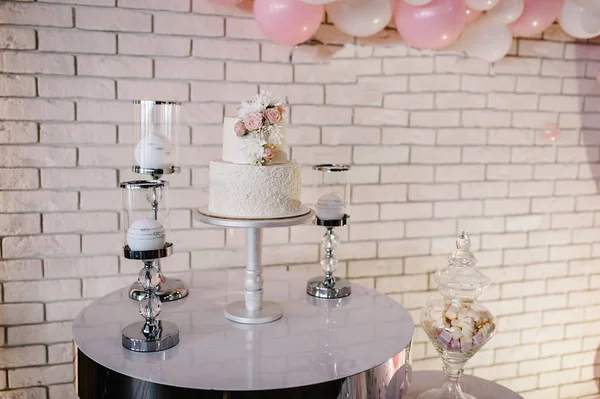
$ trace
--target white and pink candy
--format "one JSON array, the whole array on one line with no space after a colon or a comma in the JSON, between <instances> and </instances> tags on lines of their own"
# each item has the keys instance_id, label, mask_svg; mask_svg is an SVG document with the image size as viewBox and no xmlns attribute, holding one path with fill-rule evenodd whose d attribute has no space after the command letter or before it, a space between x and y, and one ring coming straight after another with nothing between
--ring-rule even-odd
<instances>
[{"instance_id":1,"label":"white and pink candy","mask_svg":"<svg viewBox=\"0 0 600 399\"><path fill-rule=\"evenodd\" d=\"M430 336L437 337L437 341L440 347L450 352L460 352L465 353L473 349L477 349L489 339L495 328L491 315L485 307L478 305L446 305L444 311L431 311L424 322L424 327Z\"/></svg>"}]
</instances>

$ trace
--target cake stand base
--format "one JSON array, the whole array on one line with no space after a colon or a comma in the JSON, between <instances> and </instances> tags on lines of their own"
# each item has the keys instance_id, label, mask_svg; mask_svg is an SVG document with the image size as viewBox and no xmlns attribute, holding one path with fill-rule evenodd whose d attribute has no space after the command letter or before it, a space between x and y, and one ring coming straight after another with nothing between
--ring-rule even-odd
<instances>
[{"instance_id":1,"label":"cake stand base","mask_svg":"<svg viewBox=\"0 0 600 399\"><path fill-rule=\"evenodd\" d=\"M122 346L127 349L136 352L156 352L165 350L176 346L179 342L179 330L175 324L167 321L160 320L158 323L161 330L157 337L150 339L142 332L145 322L143 321L133 323L125 327L122 332Z\"/></svg>"},{"instance_id":2,"label":"cake stand base","mask_svg":"<svg viewBox=\"0 0 600 399\"><path fill-rule=\"evenodd\" d=\"M230 303L225 307L225 318L235 322L245 324L260 324L272 322L281 318L283 314L283 310L281 306L273 302L263 301L263 286L264 280L262 276L262 240L264 228L288 227L308 222L314 217L314 211L303 205L298 213L293 216L268 219L238 219L228 218L212 213L205 207L196 210L193 217L200 222L221 227L242 228L246 229L246 248L247 252L246 275L244 281L244 300Z\"/></svg>"},{"instance_id":3,"label":"cake stand base","mask_svg":"<svg viewBox=\"0 0 600 399\"><path fill-rule=\"evenodd\" d=\"M169 302L181 299L188 295L188 289L183 280L174 278L165 278L164 282L160 283L156 290L156 294L162 302ZM145 290L139 282L136 282L131 285L129 292L129 297L134 300L141 301L145 296Z\"/></svg>"},{"instance_id":4,"label":"cake stand base","mask_svg":"<svg viewBox=\"0 0 600 399\"><path fill-rule=\"evenodd\" d=\"M234 322L245 324L262 324L272 322L280 319L283 315L283 308L277 303L270 301L262 301L262 309L255 311L251 311L247 310L245 301L237 301L227 304L224 311L226 318Z\"/></svg>"},{"instance_id":5,"label":"cake stand base","mask_svg":"<svg viewBox=\"0 0 600 399\"><path fill-rule=\"evenodd\" d=\"M323 284L324 280L324 276L320 276L310 279L307 283L307 294L317 298L328 299L338 299L351 295L351 285L348 280L340 278L336 278L333 287L327 287Z\"/></svg>"}]
</instances>

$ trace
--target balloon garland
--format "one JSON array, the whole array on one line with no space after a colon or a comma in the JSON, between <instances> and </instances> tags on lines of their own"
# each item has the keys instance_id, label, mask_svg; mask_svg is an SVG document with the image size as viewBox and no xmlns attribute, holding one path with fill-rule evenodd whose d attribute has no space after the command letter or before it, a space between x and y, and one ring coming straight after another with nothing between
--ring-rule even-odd
<instances>
[{"instance_id":1,"label":"balloon garland","mask_svg":"<svg viewBox=\"0 0 600 399\"><path fill-rule=\"evenodd\" d=\"M419 49L442 49L454 44L468 55L491 62L499 61L510 51L513 36L528 37L539 35L557 20L566 33L577 39L589 39L600 36L600 0L254 0L254 16L264 36L273 42L285 45L297 45L307 41L317 32L326 12L330 22L342 32L351 36L364 37L373 35L385 29L393 19L398 31L406 43ZM245 0L207 0L213 3L223 5L236 5Z\"/></svg>"}]
</instances>

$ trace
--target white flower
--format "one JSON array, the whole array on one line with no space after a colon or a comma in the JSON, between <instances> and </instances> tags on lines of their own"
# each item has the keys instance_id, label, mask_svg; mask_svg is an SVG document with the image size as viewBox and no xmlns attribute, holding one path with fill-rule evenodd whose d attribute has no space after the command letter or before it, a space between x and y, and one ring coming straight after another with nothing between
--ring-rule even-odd
<instances>
[{"instance_id":1,"label":"white flower","mask_svg":"<svg viewBox=\"0 0 600 399\"><path fill-rule=\"evenodd\" d=\"M281 102L277 99L273 93L267 92L261 92L260 94L256 94L247 101L242 103L238 109L238 118L244 121L248 114L256 112L261 113L267 108L271 106L276 106L281 105Z\"/></svg>"},{"instance_id":2,"label":"white flower","mask_svg":"<svg viewBox=\"0 0 600 399\"><path fill-rule=\"evenodd\" d=\"M249 134L241 138L244 142L243 149L244 147L244 152L250 162L255 165L261 165L262 163L264 151L264 145L268 143L259 136L260 135L254 134Z\"/></svg>"}]
</instances>

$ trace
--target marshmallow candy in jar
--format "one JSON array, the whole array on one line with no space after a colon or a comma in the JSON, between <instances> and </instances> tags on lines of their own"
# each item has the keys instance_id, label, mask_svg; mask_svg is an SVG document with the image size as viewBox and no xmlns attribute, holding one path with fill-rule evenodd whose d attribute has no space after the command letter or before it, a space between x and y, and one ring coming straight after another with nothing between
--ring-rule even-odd
<instances>
[{"instance_id":1,"label":"marshmallow candy in jar","mask_svg":"<svg viewBox=\"0 0 600 399\"><path fill-rule=\"evenodd\" d=\"M341 197L334 193L329 193L324 195L319 198L316 204L316 211L317 215L320 219L327 220L340 220L344 218L345 212L344 210L345 206L344 201Z\"/></svg>"},{"instance_id":2,"label":"marshmallow candy in jar","mask_svg":"<svg viewBox=\"0 0 600 399\"><path fill-rule=\"evenodd\" d=\"M496 330L496 323L494 318L486 307L476 301L490 282L476 266L477 260L470 251L470 239L468 233L463 232L457 241L457 249L448 259L448 266L436 272L433 279L438 283L438 289L442 298L429 301L421 313L421 325L435 347L443 362L446 380L442 388L428 391L420 395L418 399L474 399L473 396L463 393L459 383L459 379L468 360L480 350L492 337Z\"/></svg>"},{"instance_id":3,"label":"marshmallow candy in jar","mask_svg":"<svg viewBox=\"0 0 600 399\"><path fill-rule=\"evenodd\" d=\"M133 222L127 231L127 244L132 251L144 251L159 250L165 247L166 241L166 235L164 227L156 220L149 218L142 219L139 219Z\"/></svg>"}]
</instances>

